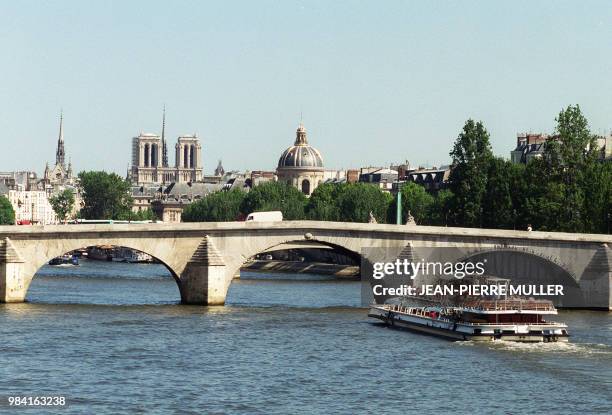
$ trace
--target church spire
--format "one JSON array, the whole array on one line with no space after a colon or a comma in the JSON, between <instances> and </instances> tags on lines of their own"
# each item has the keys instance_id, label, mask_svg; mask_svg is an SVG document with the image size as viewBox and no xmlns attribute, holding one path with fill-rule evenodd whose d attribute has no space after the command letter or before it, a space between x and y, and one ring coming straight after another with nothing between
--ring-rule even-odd
<instances>
[{"instance_id":1,"label":"church spire","mask_svg":"<svg viewBox=\"0 0 612 415\"><path fill-rule=\"evenodd\" d=\"M164 167L168 167L168 157L167 144L165 138L165 114L166 116L165 103L163 109L162 130L161 136L162 146L162 166Z\"/></svg>"},{"instance_id":2,"label":"church spire","mask_svg":"<svg viewBox=\"0 0 612 415\"><path fill-rule=\"evenodd\" d=\"M65 152L64 145L63 122L63 110L60 114L60 119L59 134L56 153L56 165L62 165L65 169Z\"/></svg>"}]
</instances>

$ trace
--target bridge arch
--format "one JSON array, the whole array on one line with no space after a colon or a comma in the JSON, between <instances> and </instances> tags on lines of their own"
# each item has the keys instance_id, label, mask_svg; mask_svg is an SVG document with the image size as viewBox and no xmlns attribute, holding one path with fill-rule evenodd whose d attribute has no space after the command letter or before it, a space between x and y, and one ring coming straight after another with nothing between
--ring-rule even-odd
<instances>
[{"instance_id":1,"label":"bridge arch","mask_svg":"<svg viewBox=\"0 0 612 415\"><path fill-rule=\"evenodd\" d=\"M227 274L228 278L228 287L233 278L245 264L249 262L255 256L285 245L298 244L306 242L314 243L328 247L349 257L359 264L361 260L361 254L353 248L339 243L335 241L331 241L324 238L312 237L308 234L302 239L292 236L283 236L273 241L269 239L265 242L250 247L250 249L243 252L242 251L238 261L234 261L228 264Z\"/></svg>"},{"instance_id":2,"label":"bridge arch","mask_svg":"<svg viewBox=\"0 0 612 415\"><path fill-rule=\"evenodd\" d=\"M485 275L509 279L513 285L524 284L547 285L562 285L564 289L564 296L548 297L561 307L571 307L584 303L583 295L576 277L561 264L557 259L539 254L535 251L530 251L505 247L494 248L471 252L459 259L458 262L484 262Z\"/></svg>"},{"instance_id":3,"label":"bridge arch","mask_svg":"<svg viewBox=\"0 0 612 415\"><path fill-rule=\"evenodd\" d=\"M78 249L104 244L119 247L123 247L136 250L150 255L167 269L176 283L180 293L181 287L180 272L177 271L177 267L167 258L173 254L170 252L163 254L160 249L153 249L145 243L136 239L130 242L124 239L118 240L105 240L93 239L89 240L79 239L60 239L52 242L48 241L40 246L37 244L30 244L19 248L20 255L28 260L24 262L23 275L24 291L23 295L26 296L32 281L38 271L52 259ZM16 245L20 241L15 241Z\"/></svg>"}]
</instances>

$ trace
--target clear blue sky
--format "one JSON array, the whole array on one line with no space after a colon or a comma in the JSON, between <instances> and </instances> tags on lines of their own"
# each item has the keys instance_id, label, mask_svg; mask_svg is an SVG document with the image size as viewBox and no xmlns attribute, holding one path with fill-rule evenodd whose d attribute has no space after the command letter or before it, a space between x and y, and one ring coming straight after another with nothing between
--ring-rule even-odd
<instances>
[{"instance_id":1,"label":"clear blue sky","mask_svg":"<svg viewBox=\"0 0 612 415\"><path fill-rule=\"evenodd\" d=\"M202 139L205 171L211 173L220 157L227 169L274 169L280 152L293 142L301 111L311 144L322 150L326 167L345 168L409 160L413 164L439 164L447 162L449 149L467 117L482 120L490 131L495 153L508 157L518 131L553 131L555 117L563 106L580 103L595 133L612 129L612 4L608 1L541 2L327 1L0 1L0 170L33 169L41 173L45 161L54 162L60 108L64 110L66 149L76 169L105 169L124 173L130 158L130 139L141 131L160 133L162 105L167 105L167 132L172 147L178 134L197 132Z\"/></svg>"}]
</instances>

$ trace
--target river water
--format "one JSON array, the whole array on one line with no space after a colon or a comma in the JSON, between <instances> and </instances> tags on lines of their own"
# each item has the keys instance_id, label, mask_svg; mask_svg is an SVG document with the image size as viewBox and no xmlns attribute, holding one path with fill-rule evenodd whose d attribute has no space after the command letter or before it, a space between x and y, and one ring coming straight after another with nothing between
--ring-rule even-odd
<instances>
[{"instance_id":1,"label":"river water","mask_svg":"<svg viewBox=\"0 0 612 415\"><path fill-rule=\"evenodd\" d=\"M360 304L360 283L339 281L320 276L244 274L231 285L226 307L180 306L177 285L162 266L118 264L83 260L78 268L43 267L32 282L25 304L0 304L0 412L10 413L183 414L283 414L378 413L382 414L565 413L612 413L612 312L562 311L558 319L570 324L571 344L526 345L507 343L483 344L456 342L390 329L370 322ZM21 409L7 407L7 396L64 396L69 404L65 408Z\"/></svg>"}]
</instances>

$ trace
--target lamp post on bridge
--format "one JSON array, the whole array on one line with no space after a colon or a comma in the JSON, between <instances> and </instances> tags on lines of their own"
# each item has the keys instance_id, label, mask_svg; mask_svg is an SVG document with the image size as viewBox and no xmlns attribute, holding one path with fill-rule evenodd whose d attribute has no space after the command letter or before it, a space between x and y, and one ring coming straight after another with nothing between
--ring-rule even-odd
<instances>
[{"instance_id":1,"label":"lamp post on bridge","mask_svg":"<svg viewBox=\"0 0 612 415\"><path fill-rule=\"evenodd\" d=\"M402 219L401 214L402 208L401 204L402 200L401 188L398 189L397 197L396 216L396 224L401 225L402 223Z\"/></svg>"}]
</instances>

